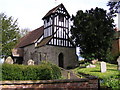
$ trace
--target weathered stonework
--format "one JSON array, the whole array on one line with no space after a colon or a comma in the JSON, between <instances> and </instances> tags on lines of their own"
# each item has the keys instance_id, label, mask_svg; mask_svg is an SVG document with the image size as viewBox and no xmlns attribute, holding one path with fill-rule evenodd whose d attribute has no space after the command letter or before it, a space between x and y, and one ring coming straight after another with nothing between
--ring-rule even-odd
<instances>
[{"instance_id":1,"label":"weathered stonework","mask_svg":"<svg viewBox=\"0 0 120 90\"><path fill-rule=\"evenodd\" d=\"M64 68L67 68L68 66L72 67L76 67L74 66L78 65L77 57L76 53L76 49L75 48L63 47L54 46L46 45L41 47L35 48L35 47L34 45L30 45L30 46L24 48L25 55L24 56L24 62L22 63L27 64L27 61L31 59L35 61L35 64L39 64L41 60L42 61L45 60L55 64L58 65L59 65L59 57L58 57L61 52L63 55L63 64Z\"/></svg>"}]
</instances>

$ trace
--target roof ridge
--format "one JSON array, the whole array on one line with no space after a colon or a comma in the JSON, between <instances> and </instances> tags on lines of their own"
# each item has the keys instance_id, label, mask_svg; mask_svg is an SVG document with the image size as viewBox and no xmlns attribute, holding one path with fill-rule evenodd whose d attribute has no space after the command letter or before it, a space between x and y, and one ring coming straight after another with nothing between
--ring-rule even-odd
<instances>
[{"instance_id":1,"label":"roof ridge","mask_svg":"<svg viewBox=\"0 0 120 90\"><path fill-rule=\"evenodd\" d=\"M46 15L41 19L43 19L50 15L55 11L56 11L56 9L62 5L63 7L64 5L62 3L57 6L48 11Z\"/></svg>"}]
</instances>

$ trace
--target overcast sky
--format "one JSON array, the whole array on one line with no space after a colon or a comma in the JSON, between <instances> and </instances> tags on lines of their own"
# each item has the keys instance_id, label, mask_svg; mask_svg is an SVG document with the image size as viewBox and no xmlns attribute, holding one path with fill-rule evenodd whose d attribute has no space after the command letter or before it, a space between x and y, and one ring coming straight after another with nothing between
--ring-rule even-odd
<instances>
[{"instance_id":1,"label":"overcast sky","mask_svg":"<svg viewBox=\"0 0 120 90\"><path fill-rule=\"evenodd\" d=\"M61 3L63 3L66 8L71 16L73 14L75 15L78 10L91 10L89 9L97 7L104 8L106 10L108 10L109 6L108 8L106 5L108 1L109 0L0 0L0 12L4 12L7 16L12 16L15 18L13 19L18 19L18 24L20 28L30 28L28 29L33 30L43 25L42 17L51 9L60 4Z\"/></svg>"}]
</instances>

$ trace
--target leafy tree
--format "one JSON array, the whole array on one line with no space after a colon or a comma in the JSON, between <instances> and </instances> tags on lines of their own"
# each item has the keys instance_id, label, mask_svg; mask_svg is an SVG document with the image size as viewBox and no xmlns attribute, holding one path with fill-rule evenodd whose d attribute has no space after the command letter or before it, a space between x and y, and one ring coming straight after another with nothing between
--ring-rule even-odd
<instances>
[{"instance_id":1,"label":"leafy tree","mask_svg":"<svg viewBox=\"0 0 120 90\"><path fill-rule=\"evenodd\" d=\"M0 28L2 32L1 31L2 35L1 34L2 38L1 41L2 39L1 43L2 41L1 45L2 47L1 46L2 52L1 54L0 52L0 57L5 57L9 55L11 55L11 51L17 42L20 36L19 33L19 28L17 24L17 20L15 20L14 22L13 17L7 17L4 13L0 13L0 18L1 16L0 20L1 24L1 28Z\"/></svg>"},{"instance_id":2,"label":"leafy tree","mask_svg":"<svg viewBox=\"0 0 120 90\"><path fill-rule=\"evenodd\" d=\"M109 16L107 14L105 10L97 7L95 9L87 10L84 12L81 10L78 11L76 15L72 17L73 22L73 26L71 28L71 32L73 41L75 41L76 46L80 47L80 52L81 56L85 58L86 59L90 60L94 59L105 60L108 55L107 54L110 50L112 46L112 44L111 46L113 38L114 30L114 26L113 24L114 20Z\"/></svg>"},{"instance_id":3,"label":"leafy tree","mask_svg":"<svg viewBox=\"0 0 120 90\"><path fill-rule=\"evenodd\" d=\"M110 0L107 5L107 6L111 7L109 8L110 12L109 14L113 16L117 16L115 14L119 12L118 9L119 7L120 9L120 1L118 0Z\"/></svg>"},{"instance_id":4,"label":"leafy tree","mask_svg":"<svg viewBox=\"0 0 120 90\"><path fill-rule=\"evenodd\" d=\"M1 21L2 19L2 14L0 14L0 56L2 53L2 25Z\"/></svg>"}]
</instances>

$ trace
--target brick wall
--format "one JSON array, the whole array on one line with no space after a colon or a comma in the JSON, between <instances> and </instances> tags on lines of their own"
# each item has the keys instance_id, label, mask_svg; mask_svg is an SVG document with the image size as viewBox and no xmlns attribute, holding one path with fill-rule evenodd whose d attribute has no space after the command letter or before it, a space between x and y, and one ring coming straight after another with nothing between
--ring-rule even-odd
<instances>
[{"instance_id":1,"label":"brick wall","mask_svg":"<svg viewBox=\"0 0 120 90\"><path fill-rule=\"evenodd\" d=\"M30 90L35 90L44 89L42 90L47 89L52 89L50 90L55 89L72 89L70 90L75 89L75 90L78 89L90 89L88 90L92 89L91 90L93 89L98 90L99 88L99 86L98 79L94 78L89 79L85 78L83 79L73 79L57 80L46 80L30 81L0 81L0 87L2 87L2 90L7 90L5 89L12 90L16 90L17 87L17 90L24 90L22 89L27 90L25 89Z\"/></svg>"},{"instance_id":2,"label":"brick wall","mask_svg":"<svg viewBox=\"0 0 120 90\"><path fill-rule=\"evenodd\" d=\"M119 45L120 40L114 40L112 46L112 53L113 55L117 55L120 51L119 50L120 46Z\"/></svg>"}]
</instances>

